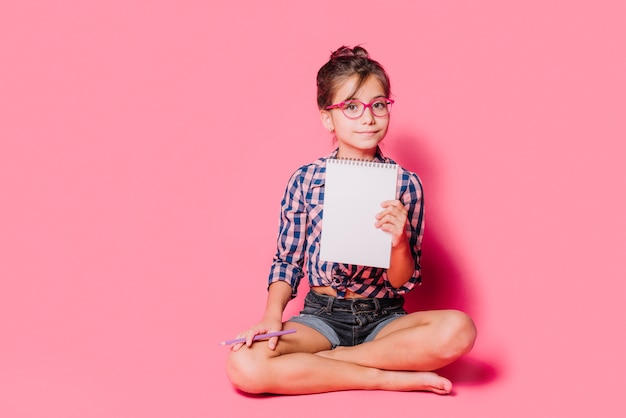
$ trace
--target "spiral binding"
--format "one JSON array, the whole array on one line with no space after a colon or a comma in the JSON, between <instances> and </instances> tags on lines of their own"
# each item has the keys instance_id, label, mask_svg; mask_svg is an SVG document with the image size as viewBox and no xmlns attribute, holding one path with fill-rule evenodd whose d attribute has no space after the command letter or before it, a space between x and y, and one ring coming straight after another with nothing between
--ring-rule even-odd
<instances>
[{"instance_id":1,"label":"spiral binding","mask_svg":"<svg viewBox=\"0 0 626 418\"><path fill-rule=\"evenodd\" d=\"M338 164L347 165L363 166L368 167L383 168L387 168L392 169L396 168L397 164L391 163L378 162L361 159L351 158L339 158L331 158L326 161L331 162Z\"/></svg>"}]
</instances>

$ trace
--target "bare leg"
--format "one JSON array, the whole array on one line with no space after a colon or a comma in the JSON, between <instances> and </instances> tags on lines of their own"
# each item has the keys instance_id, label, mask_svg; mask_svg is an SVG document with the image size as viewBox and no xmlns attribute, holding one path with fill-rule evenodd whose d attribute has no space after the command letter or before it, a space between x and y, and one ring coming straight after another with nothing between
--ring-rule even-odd
<instances>
[{"instance_id":1,"label":"bare leg","mask_svg":"<svg viewBox=\"0 0 626 418\"><path fill-rule=\"evenodd\" d=\"M384 328L373 341L352 347L339 347L335 349L318 352L317 355L336 360L351 362L359 365L389 370L405 370L424 371L435 370L451 363L471 350L475 341L476 331L474 324L468 316L460 311L448 310L428 311L413 313L393 321Z\"/></svg>"},{"instance_id":2,"label":"bare leg","mask_svg":"<svg viewBox=\"0 0 626 418\"><path fill-rule=\"evenodd\" d=\"M243 347L240 351L230 353L227 370L229 378L235 387L250 393L261 393L298 394L357 389L375 389L405 391L423 390L443 394L449 393L452 384L446 379L430 372L402 371L383 370L379 368L366 366L343 360L334 359L313 353L329 350L330 344L321 334L301 324L287 323L286 327L294 327L298 329L297 333L282 337L275 351L269 350L266 343L260 342L256 343L250 348Z\"/></svg>"}]
</instances>

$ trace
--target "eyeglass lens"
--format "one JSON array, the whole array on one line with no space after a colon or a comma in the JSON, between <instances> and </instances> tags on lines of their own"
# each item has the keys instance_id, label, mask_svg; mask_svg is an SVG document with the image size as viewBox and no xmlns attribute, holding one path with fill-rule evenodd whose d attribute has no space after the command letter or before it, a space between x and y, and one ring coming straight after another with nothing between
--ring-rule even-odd
<instances>
[{"instance_id":1,"label":"eyeglass lens","mask_svg":"<svg viewBox=\"0 0 626 418\"><path fill-rule=\"evenodd\" d=\"M351 118L356 118L360 117L364 114L366 107L369 107L374 115L380 117L384 117L388 115L390 111L391 107L391 103L386 99L382 98L372 102L368 104L355 100L349 101L344 102L341 108L346 117Z\"/></svg>"}]
</instances>

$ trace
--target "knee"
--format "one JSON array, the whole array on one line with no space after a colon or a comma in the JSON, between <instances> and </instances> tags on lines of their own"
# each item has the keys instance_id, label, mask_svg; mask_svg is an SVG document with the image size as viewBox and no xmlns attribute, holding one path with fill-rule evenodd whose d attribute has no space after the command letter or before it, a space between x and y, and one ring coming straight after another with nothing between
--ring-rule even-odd
<instances>
[{"instance_id":1,"label":"knee","mask_svg":"<svg viewBox=\"0 0 626 418\"><path fill-rule=\"evenodd\" d=\"M264 364L263 360L254 357L253 350L243 347L239 351L230 353L227 360L226 371L228 377L232 385L239 390L249 393L262 393L266 391L264 383L262 378L265 374L263 370Z\"/></svg>"},{"instance_id":2,"label":"knee","mask_svg":"<svg viewBox=\"0 0 626 418\"><path fill-rule=\"evenodd\" d=\"M447 311L445 325L442 329L442 337L441 356L452 361L470 352L474 345L477 333L476 327L473 321L468 315L463 312L455 310Z\"/></svg>"}]
</instances>

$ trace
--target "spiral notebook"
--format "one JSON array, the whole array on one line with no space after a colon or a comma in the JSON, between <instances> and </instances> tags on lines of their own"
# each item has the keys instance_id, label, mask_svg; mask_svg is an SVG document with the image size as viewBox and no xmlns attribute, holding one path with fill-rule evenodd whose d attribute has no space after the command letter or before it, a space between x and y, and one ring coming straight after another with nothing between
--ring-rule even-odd
<instances>
[{"instance_id":1,"label":"spiral notebook","mask_svg":"<svg viewBox=\"0 0 626 418\"><path fill-rule=\"evenodd\" d=\"M398 169L396 164L383 163L344 159L327 159L326 164L326 178L324 194L324 204L320 251L320 259L326 261L374 267L388 268L390 263L391 247L391 235L375 227L375 215L383 210L381 203L386 200L392 200L396 198L397 177Z\"/></svg>"}]
</instances>

